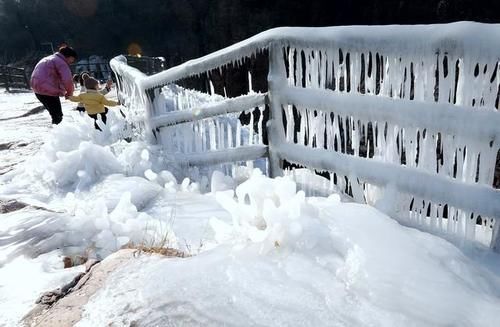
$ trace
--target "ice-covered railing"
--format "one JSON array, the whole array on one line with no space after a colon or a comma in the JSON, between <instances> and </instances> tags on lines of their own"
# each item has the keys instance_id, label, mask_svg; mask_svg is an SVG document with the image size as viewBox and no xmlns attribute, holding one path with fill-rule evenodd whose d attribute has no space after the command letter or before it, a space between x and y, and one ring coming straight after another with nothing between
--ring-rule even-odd
<instances>
[{"instance_id":1,"label":"ice-covered railing","mask_svg":"<svg viewBox=\"0 0 500 327\"><path fill-rule=\"evenodd\" d=\"M243 111L269 103L271 122L268 126L270 167L273 174L289 173L305 184L311 180L301 181L300 175L288 167L298 166L312 169L324 176L322 187L324 191L345 193L358 201L374 205L406 224L416 226L440 234L450 234L465 239L478 239L497 247L500 241L496 219L500 219L500 193L492 187L500 137L499 92L500 26L462 22L445 25L411 26L372 26L309 28L281 28L270 30L227 48L138 81L152 129L162 144L168 144L172 139L158 137L158 131L167 126L212 115ZM240 63L262 52L269 53L268 93L249 101L244 94L234 99L223 98L216 104L177 109L168 114L162 106L155 105L165 86L189 77L204 76L235 63ZM196 141L188 140L194 153L203 158Z\"/></svg>"},{"instance_id":2,"label":"ice-covered railing","mask_svg":"<svg viewBox=\"0 0 500 327\"><path fill-rule=\"evenodd\" d=\"M219 166L224 163L245 162L252 165L255 160L267 158L267 147L264 143L265 130L263 113L265 108L266 93L253 92L250 85L244 93L230 98L216 95L213 89L213 85L203 92L192 90L179 86L182 79L195 75L204 77L215 72L210 72L210 68L217 68L221 61L219 57L215 57L215 63L203 66L201 70L195 69L191 62L146 78L142 76L135 79L134 86L139 85L142 91L140 102L145 110L145 120L150 132L150 139L161 144L166 151L168 158L190 166L200 166L204 165ZM239 60L229 57L224 63L231 65ZM254 56L261 53L263 49L254 50ZM265 162L260 162L262 168L267 169ZM242 119L241 115L248 116L247 122ZM122 62L116 62L123 68Z\"/></svg>"},{"instance_id":3,"label":"ice-covered railing","mask_svg":"<svg viewBox=\"0 0 500 327\"><path fill-rule=\"evenodd\" d=\"M136 123L143 129L146 121L145 116L146 112L144 110L145 105L143 96L141 96L141 90L139 87L139 81L147 76L147 75L135 68L127 65L127 59L123 56L117 56L110 61L110 65L116 77L116 83L118 99L127 110L127 119Z\"/></svg>"},{"instance_id":4,"label":"ice-covered railing","mask_svg":"<svg viewBox=\"0 0 500 327\"><path fill-rule=\"evenodd\" d=\"M186 89L176 85L163 86L161 94L155 97L154 103L155 113L150 123L153 129L156 140L163 145L168 157L191 166L216 165L235 162L256 160L267 156L267 147L263 141L263 111L265 107L265 94L252 93L233 98L227 98L214 94L206 94L198 91ZM251 116L248 126L243 125L238 117L243 112L247 112ZM258 111L259 121L254 121L255 117L254 111ZM257 126L256 130L250 126ZM230 169L224 172L230 173Z\"/></svg>"},{"instance_id":5,"label":"ice-covered railing","mask_svg":"<svg viewBox=\"0 0 500 327\"><path fill-rule=\"evenodd\" d=\"M310 43L305 45L302 39L293 38L284 44L278 44L273 51L271 65L278 95L272 110L278 109L274 116L282 114L285 125L279 127L279 135L270 137L271 141L278 140L278 157L329 175L330 188L346 192L357 200L377 206L405 223L441 233L455 234L468 239L490 240L495 218L500 218L500 192L492 188L500 138L500 116L498 112L499 71L500 48L493 40L500 35L500 26L469 23L446 25L326 28L313 33L303 30L297 32L309 36ZM477 228L477 221L484 226Z\"/></svg>"}]
</instances>

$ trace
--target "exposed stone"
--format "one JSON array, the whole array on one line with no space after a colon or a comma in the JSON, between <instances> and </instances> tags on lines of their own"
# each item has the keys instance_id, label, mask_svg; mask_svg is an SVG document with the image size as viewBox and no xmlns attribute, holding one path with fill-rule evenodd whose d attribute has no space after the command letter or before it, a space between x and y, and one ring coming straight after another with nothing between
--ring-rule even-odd
<instances>
[{"instance_id":1,"label":"exposed stone","mask_svg":"<svg viewBox=\"0 0 500 327\"><path fill-rule=\"evenodd\" d=\"M10 212L19 210L29 205L25 203L15 200L5 200L7 201L0 200L0 213L8 213Z\"/></svg>"},{"instance_id":2,"label":"exposed stone","mask_svg":"<svg viewBox=\"0 0 500 327\"><path fill-rule=\"evenodd\" d=\"M37 305L25 316L21 322L22 326L53 327L61 327L72 326L81 320L82 310L84 306L88 301L99 289L103 288L110 273L134 259L142 253L146 253L155 255L159 254L169 257L184 257L189 256L182 252L171 248L165 248L164 252L157 248L137 248L135 249L123 249L116 252L100 262L94 259L87 260L86 265L86 272L78 275L69 283L62 287L52 291L44 293L37 301Z\"/></svg>"},{"instance_id":3,"label":"exposed stone","mask_svg":"<svg viewBox=\"0 0 500 327\"><path fill-rule=\"evenodd\" d=\"M82 273L75 277L71 282L59 289L45 293L38 299L37 304L22 320L22 326L53 327L59 327L72 326L80 320L83 306L87 303L90 297L103 287L110 273L134 258L134 254L138 251L131 249L125 249L112 254L100 263L97 260L91 259L86 262L86 273Z\"/></svg>"},{"instance_id":4,"label":"exposed stone","mask_svg":"<svg viewBox=\"0 0 500 327\"><path fill-rule=\"evenodd\" d=\"M70 256L72 257L67 256L63 257L64 268L69 268L80 265L84 264L88 261L87 257L77 255L75 256Z\"/></svg>"}]
</instances>

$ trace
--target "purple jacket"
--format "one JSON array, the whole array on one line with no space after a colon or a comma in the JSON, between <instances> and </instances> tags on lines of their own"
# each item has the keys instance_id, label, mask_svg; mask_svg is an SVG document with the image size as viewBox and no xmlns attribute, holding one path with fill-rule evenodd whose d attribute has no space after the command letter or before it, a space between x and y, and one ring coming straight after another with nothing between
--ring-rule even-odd
<instances>
[{"instance_id":1,"label":"purple jacket","mask_svg":"<svg viewBox=\"0 0 500 327\"><path fill-rule=\"evenodd\" d=\"M74 85L72 80L72 76L70 68L63 55L59 53L55 53L40 60L35 67L31 76L31 86L34 92L41 95L58 96L72 95L74 90Z\"/></svg>"}]
</instances>

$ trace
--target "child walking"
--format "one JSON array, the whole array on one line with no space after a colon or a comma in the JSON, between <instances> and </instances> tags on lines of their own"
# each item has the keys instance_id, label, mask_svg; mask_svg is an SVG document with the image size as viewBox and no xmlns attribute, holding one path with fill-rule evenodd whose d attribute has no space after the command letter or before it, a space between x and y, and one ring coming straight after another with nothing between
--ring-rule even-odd
<instances>
[{"instance_id":1,"label":"child walking","mask_svg":"<svg viewBox=\"0 0 500 327\"><path fill-rule=\"evenodd\" d=\"M99 82L94 78L88 75L84 75L84 85L86 89L86 92L81 93L77 96L69 96L68 99L74 102L78 102L84 105L85 110L90 117L94 119L94 125L96 129L102 131L97 124L98 115L100 115L103 123L106 124L107 119L106 116L108 109L104 106L116 106L120 104L119 102L111 100L106 99L106 97L98 91L99 86Z\"/></svg>"},{"instance_id":2,"label":"child walking","mask_svg":"<svg viewBox=\"0 0 500 327\"><path fill-rule=\"evenodd\" d=\"M81 72L83 73L75 74L73 77L73 82L78 85L79 83L80 87L80 93L82 93L86 92L86 88L84 84L85 80L89 78L90 76L88 72ZM110 78L106 83L105 87L99 90L99 94L105 95L110 92L112 84L112 80ZM85 112L85 108L83 103L78 103L76 110L80 112Z\"/></svg>"}]
</instances>

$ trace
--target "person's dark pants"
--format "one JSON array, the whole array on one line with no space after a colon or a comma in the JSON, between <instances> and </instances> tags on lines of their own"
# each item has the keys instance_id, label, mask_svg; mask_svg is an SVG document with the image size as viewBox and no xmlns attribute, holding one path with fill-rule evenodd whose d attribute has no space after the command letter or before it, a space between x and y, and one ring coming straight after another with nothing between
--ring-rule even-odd
<instances>
[{"instance_id":1,"label":"person's dark pants","mask_svg":"<svg viewBox=\"0 0 500 327\"><path fill-rule=\"evenodd\" d=\"M35 92L35 94L37 98L43 105L48 111L52 119L52 123L54 124L58 124L62 121L63 117L62 109L60 100L58 96L52 96L37 94Z\"/></svg>"},{"instance_id":2,"label":"person's dark pants","mask_svg":"<svg viewBox=\"0 0 500 327\"><path fill-rule=\"evenodd\" d=\"M105 110L103 113L95 114L89 114L89 116L95 120L94 126L96 130L102 131L99 127L97 123L98 115L100 115L103 123L106 124L107 119L106 115L108 112L108 108L105 108Z\"/></svg>"}]
</instances>

